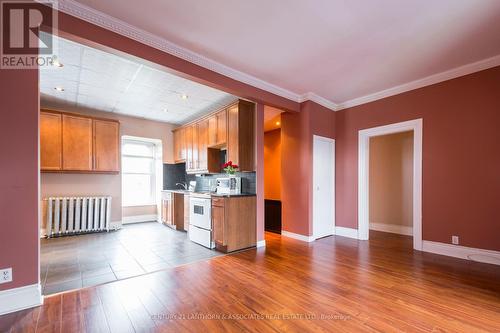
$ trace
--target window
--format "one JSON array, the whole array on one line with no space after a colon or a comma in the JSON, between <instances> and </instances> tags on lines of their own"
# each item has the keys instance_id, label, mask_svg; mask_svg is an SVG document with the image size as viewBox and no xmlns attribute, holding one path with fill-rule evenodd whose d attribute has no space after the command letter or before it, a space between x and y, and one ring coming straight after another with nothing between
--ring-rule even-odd
<instances>
[{"instance_id":1,"label":"window","mask_svg":"<svg viewBox=\"0 0 500 333\"><path fill-rule=\"evenodd\" d=\"M143 141L132 139L122 139L122 206L131 206L156 205L156 147L153 142Z\"/></svg>"}]
</instances>

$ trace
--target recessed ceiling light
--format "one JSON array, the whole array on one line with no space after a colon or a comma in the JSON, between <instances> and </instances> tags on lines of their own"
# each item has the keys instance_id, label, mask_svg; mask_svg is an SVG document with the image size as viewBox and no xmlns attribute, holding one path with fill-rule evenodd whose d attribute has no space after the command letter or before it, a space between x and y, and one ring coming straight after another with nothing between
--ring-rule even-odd
<instances>
[{"instance_id":1,"label":"recessed ceiling light","mask_svg":"<svg viewBox=\"0 0 500 333\"><path fill-rule=\"evenodd\" d=\"M168 112L168 110L169 109L165 108L161 111L166 112Z\"/></svg>"},{"instance_id":2,"label":"recessed ceiling light","mask_svg":"<svg viewBox=\"0 0 500 333\"><path fill-rule=\"evenodd\" d=\"M184 101L185 100L189 98L188 97L186 94L182 94L181 97Z\"/></svg>"},{"instance_id":3,"label":"recessed ceiling light","mask_svg":"<svg viewBox=\"0 0 500 333\"><path fill-rule=\"evenodd\" d=\"M279 126L280 124L279 120L278 122L277 120L276 125Z\"/></svg>"},{"instance_id":4,"label":"recessed ceiling light","mask_svg":"<svg viewBox=\"0 0 500 333\"><path fill-rule=\"evenodd\" d=\"M58 86L54 88L56 90L60 92L63 92L64 90L64 88L62 87Z\"/></svg>"},{"instance_id":5,"label":"recessed ceiling light","mask_svg":"<svg viewBox=\"0 0 500 333\"><path fill-rule=\"evenodd\" d=\"M56 59L55 58L52 62L52 66L61 68L61 67L65 66L61 63Z\"/></svg>"}]
</instances>

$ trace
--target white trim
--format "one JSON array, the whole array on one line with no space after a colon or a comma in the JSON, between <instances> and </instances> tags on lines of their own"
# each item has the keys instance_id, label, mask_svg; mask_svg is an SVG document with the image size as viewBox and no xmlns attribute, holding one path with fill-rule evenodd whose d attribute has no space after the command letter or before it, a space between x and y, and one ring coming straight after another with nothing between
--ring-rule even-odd
<instances>
[{"instance_id":1,"label":"white trim","mask_svg":"<svg viewBox=\"0 0 500 333\"><path fill-rule=\"evenodd\" d=\"M338 111L339 109L337 104L331 101L312 92L308 92L299 96L297 101L300 103L307 101L312 101L320 105L333 111Z\"/></svg>"},{"instance_id":2,"label":"white trim","mask_svg":"<svg viewBox=\"0 0 500 333\"><path fill-rule=\"evenodd\" d=\"M335 226L336 222L335 218L336 214L335 205L336 201L335 194L336 194L335 187L335 167L336 159L335 154L336 150L335 141L334 139L317 135L313 135L313 157L311 160L311 168L313 171L311 186L312 196L312 201L313 199L312 205L313 209L312 210L313 235L314 239L317 239L329 236L335 234ZM319 235L321 236L314 235L314 208L315 194L316 192L314 188L315 185L314 178L314 145L315 140L323 141L332 144L333 152L333 156L332 154L333 159L332 164L333 180L332 199L333 205L331 205L333 212L333 219L331 227L331 235Z\"/></svg>"},{"instance_id":3,"label":"white trim","mask_svg":"<svg viewBox=\"0 0 500 333\"><path fill-rule=\"evenodd\" d=\"M438 242L424 240L422 249L423 251L441 255L449 256L468 260L491 264L500 265L500 251L495 251L461 246Z\"/></svg>"},{"instance_id":4,"label":"white trim","mask_svg":"<svg viewBox=\"0 0 500 333\"><path fill-rule=\"evenodd\" d=\"M387 89L340 103L334 105L336 111L364 104L399 94L435 84L484 70L495 67L500 66L500 55L499 55L485 59L472 63L461 66L439 73L435 74Z\"/></svg>"},{"instance_id":5,"label":"white trim","mask_svg":"<svg viewBox=\"0 0 500 333\"><path fill-rule=\"evenodd\" d=\"M150 214L146 215L140 215L130 216L126 216L122 218L122 224L138 223L147 222L157 221L158 219L158 215L156 214Z\"/></svg>"},{"instance_id":6,"label":"white trim","mask_svg":"<svg viewBox=\"0 0 500 333\"><path fill-rule=\"evenodd\" d=\"M266 245L266 241L264 240L259 240L261 241L257 241L256 246L258 248L267 246Z\"/></svg>"},{"instance_id":7,"label":"white trim","mask_svg":"<svg viewBox=\"0 0 500 333\"><path fill-rule=\"evenodd\" d=\"M337 226L335 229L335 232L336 236L348 237L349 238L358 239L358 230L356 229L344 227Z\"/></svg>"},{"instance_id":8,"label":"white trim","mask_svg":"<svg viewBox=\"0 0 500 333\"><path fill-rule=\"evenodd\" d=\"M410 236L413 235L413 227L411 226L407 226L390 224L378 223L370 222L369 227L370 230L374 230L378 231L391 233Z\"/></svg>"},{"instance_id":9,"label":"white trim","mask_svg":"<svg viewBox=\"0 0 500 333\"><path fill-rule=\"evenodd\" d=\"M299 94L273 84L215 61L132 25L73 0L58 0L58 7L60 11L139 42L228 77L293 101L300 102L311 100L333 111L337 111L367 103L423 87L480 71L500 65L500 55L461 66L387 89L339 103L334 102L311 92Z\"/></svg>"},{"instance_id":10,"label":"white trim","mask_svg":"<svg viewBox=\"0 0 500 333\"><path fill-rule=\"evenodd\" d=\"M35 284L6 290L0 291L0 315L2 315L13 312L42 305L43 303L43 298L41 292L41 284Z\"/></svg>"},{"instance_id":11,"label":"white trim","mask_svg":"<svg viewBox=\"0 0 500 333\"><path fill-rule=\"evenodd\" d=\"M362 130L359 131L358 140L358 221L359 239L368 240L369 236L369 142L371 137L408 131L413 131L414 136L413 139L413 239L413 246L415 250L422 250L422 222L421 218L422 214L422 139L423 123L422 119L418 119Z\"/></svg>"},{"instance_id":12,"label":"white trim","mask_svg":"<svg viewBox=\"0 0 500 333\"><path fill-rule=\"evenodd\" d=\"M294 239L301 241L308 242L312 242L315 240L314 236L307 236L290 232L283 230L282 230L281 234L282 236Z\"/></svg>"}]
</instances>

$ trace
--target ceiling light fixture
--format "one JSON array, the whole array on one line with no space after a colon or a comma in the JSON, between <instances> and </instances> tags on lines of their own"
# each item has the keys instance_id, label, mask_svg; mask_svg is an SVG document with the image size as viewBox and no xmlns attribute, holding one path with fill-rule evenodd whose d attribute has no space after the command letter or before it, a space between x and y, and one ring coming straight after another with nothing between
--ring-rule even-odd
<instances>
[{"instance_id":1,"label":"ceiling light fixture","mask_svg":"<svg viewBox=\"0 0 500 333\"><path fill-rule=\"evenodd\" d=\"M181 99L185 100L188 99L188 95L184 94L182 94L181 97Z\"/></svg>"},{"instance_id":2,"label":"ceiling light fixture","mask_svg":"<svg viewBox=\"0 0 500 333\"><path fill-rule=\"evenodd\" d=\"M60 92L63 92L64 90L64 88L62 87L58 86L54 88L56 90Z\"/></svg>"},{"instance_id":3,"label":"ceiling light fixture","mask_svg":"<svg viewBox=\"0 0 500 333\"><path fill-rule=\"evenodd\" d=\"M279 120L278 122L277 120L276 125L279 126L280 124Z\"/></svg>"},{"instance_id":4,"label":"ceiling light fixture","mask_svg":"<svg viewBox=\"0 0 500 333\"><path fill-rule=\"evenodd\" d=\"M61 63L56 59L55 58L52 62L52 66L60 68L64 66L62 63Z\"/></svg>"}]
</instances>

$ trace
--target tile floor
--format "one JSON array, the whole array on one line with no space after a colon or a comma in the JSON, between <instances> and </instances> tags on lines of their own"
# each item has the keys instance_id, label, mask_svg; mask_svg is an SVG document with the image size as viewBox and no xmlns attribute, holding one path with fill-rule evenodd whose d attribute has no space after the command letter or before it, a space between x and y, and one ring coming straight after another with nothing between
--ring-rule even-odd
<instances>
[{"instance_id":1,"label":"tile floor","mask_svg":"<svg viewBox=\"0 0 500 333\"><path fill-rule=\"evenodd\" d=\"M190 241L186 232L177 231L155 222L148 223L130 224L117 231L47 239L41 239L41 282L44 295L100 284L177 266L211 258L224 254L206 248Z\"/></svg>"}]
</instances>

